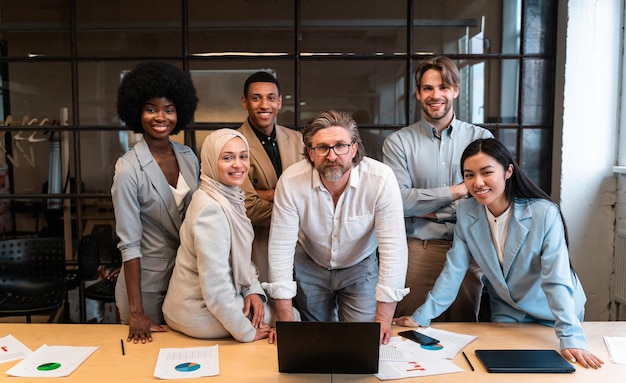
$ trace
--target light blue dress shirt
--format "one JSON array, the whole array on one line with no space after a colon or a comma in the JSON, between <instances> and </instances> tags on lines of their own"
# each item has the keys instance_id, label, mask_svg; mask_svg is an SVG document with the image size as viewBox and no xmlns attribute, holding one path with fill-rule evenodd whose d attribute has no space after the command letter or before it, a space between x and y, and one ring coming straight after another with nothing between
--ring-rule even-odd
<instances>
[{"instance_id":1,"label":"light blue dress shirt","mask_svg":"<svg viewBox=\"0 0 626 383\"><path fill-rule=\"evenodd\" d=\"M424 119L416 123L394 132L385 139L382 149L383 153L383 162L392 168L398 181L403 201L407 237L425 240L434 239L452 240L456 218L456 206L459 201L453 201L449 186L463 182L460 166L460 159L464 150L473 141L483 138L493 138L492 133L483 128L460 121L454 118L449 127L442 131L441 137L437 136L436 129ZM418 217L435 211L437 217L437 221Z\"/></svg>"}]
</instances>

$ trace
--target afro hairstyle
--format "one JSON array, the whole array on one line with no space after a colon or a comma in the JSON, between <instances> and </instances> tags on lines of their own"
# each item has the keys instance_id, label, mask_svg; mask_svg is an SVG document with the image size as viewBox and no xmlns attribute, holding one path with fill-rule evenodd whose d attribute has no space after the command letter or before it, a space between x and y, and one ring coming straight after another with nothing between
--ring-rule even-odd
<instances>
[{"instance_id":1,"label":"afro hairstyle","mask_svg":"<svg viewBox=\"0 0 626 383\"><path fill-rule=\"evenodd\" d=\"M168 63L160 61L151 61L138 65L124 76L118 90L117 111L119 118L136 133L144 133L141 118L145 102L149 99L155 97L163 97L173 102L177 113L177 123L170 135L174 135L191 123L198 103L198 99L195 88L189 76L179 69Z\"/></svg>"}]
</instances>

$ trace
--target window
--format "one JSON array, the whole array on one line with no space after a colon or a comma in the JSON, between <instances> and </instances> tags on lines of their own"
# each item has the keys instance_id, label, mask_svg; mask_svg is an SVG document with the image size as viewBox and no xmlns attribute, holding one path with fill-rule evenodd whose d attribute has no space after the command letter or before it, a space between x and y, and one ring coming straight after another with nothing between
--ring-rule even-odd
<instances>
[{"instance_id":1,"label":"window","mask_svg":"<svg viewBox=\"0 0 626 383\"><path fill-rule=\"evenodd\" d=\"M61 157L64 167L62 200L69 206L74 238L93 217L111 217L110 194L114 162L136 139L119 124L114 103L121 73L146 59L165 59L191 73L216 73L272 69L280 82L284 100L278 122L297 130L321 110L332 108L352 113L359 124L368 155L379 158L382 141L390 132L416 121L421 115L414 96L414 71L421 60L434 54L446 54L458 64L463 74L462 94L454 108L461 119L487 127L510 148L526 172L550 193L556 16L557 1L509 0L459 0L442 2L400 1L271 0L263 2L243 0L139 0L135 1L3 0L0 4L0 73L3 83L0 95L5 125L0 141L9 156L20 161L19 168L0 152L0 191L0 232L39 233L45 226L46 201L52 197L43 187L49 177L50 141L31 142L17 140L32 135L45 138L53 128L63 132L64 139ZM239 127L239 123L201 103L196 122L180 139L191 145L198 145L208 130L218 127ZM239 114L241 85L208 85L198 82L200 96L213 100L227 94ZM26 124L5 124L9 115L18 123L27 116ZM46 124L26 126L33 119ZM60 113L67 109L67 126ZM26 157L35 159L32 167Z\"/></svg>"}]
</instances>

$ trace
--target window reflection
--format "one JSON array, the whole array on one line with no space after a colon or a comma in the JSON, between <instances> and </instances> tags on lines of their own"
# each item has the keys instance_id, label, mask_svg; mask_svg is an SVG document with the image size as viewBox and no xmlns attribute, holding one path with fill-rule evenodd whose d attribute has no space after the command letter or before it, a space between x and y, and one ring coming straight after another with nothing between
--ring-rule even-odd
<instances>
[{"instance_id":1,"label":"window reflection","mask_svg":"<svg viewBox=\"0 0 626 383\"><path fill-rule=\"evenodd\" d=\"M295 2L291 0L258 1L238 0L189 0L189 51L193 55L235 53L244 53L263 54L267 53L284 54L294 54L295 29L294 10Z\"/></svg>"},{"instance_id":2,"label":"window reflection","mask_svg":"<svg viewBox=\"0 0 626 383\"><path fill-rule=\"evenodd\" d=\"M557 0L485 0L428 2L414 0L400 1L272 0L261 2L246 0L144 0L131 1L1 0L0 5L0 47L0 74L5 84L0 95L5 115L57 118L59 108L68 107L71 127L81 138L80 153L69 155L82 163L82 175L89 190L108 192L114 160L136 140L121 128L114 105L120 72L151 58L165 59L191 72L246 71L272 69L280 82L284 103L277 122L297 129L322 110L333 108L351 113L360 127L367 154L380 159L380 145L389 132L418 120L421 114L415 98L414 70L425 55L448 54L458 64L462 74L461 92L454 107L460 119L490 128L507 146L540 185L549 187L555 41ZM201 102L195 125L198 146L205 131L217 125L236 126L246 117L241 108L242 79L216 85L196 79ZM22 169L14 174L12 187L25 194L40 189L32 187L47 177L47 167L33 176ZM47 163L47 150L43 150L37 163ZM232 115L213 108L232 110ZM77 37L72 47L72 32Z\"/></svg>"},{"instance_id":3,"label":"window reflection","mask_svg":"<svg viewBox=\"0 0 626 383\"><path fill-rule=\"evenodd\" d=\"M180 0L138 0L127 2L119 0L114 1L82 0L76 2L76 16L77 20L76 41L78 54L85 56L117 57L130 56L139 57L162 56L175 56L181 53L180 45L182 41L182 6Z\"/></svg>"},{"instance_id":4,"label":"window reflection","mask_svg":"<svg viewBox=\"0 0 626 383\"><path fill-rule=\"evenodd\" d=\"M522 96L523 98L522 123L525 125L546 125L551 123L552 115L553 85L545 80L551 78L554 71L554 62L550 59L531 59L524 60Z\"/></svg>"},{"instance_id":5,"label":"window reflection","mask_svg":"<svg viewBox=\"0 0 626 383\"><path fill-rule=\"evenodd\" d=\"M321 111L328 109L335 109L351 113L359 111L363 114L369 114L368 120L372 124L394 124L401 125L406 124L404 112L404 101L406 96L403 87L406 69L404 61L311 61L303 62L301 66L301 78L302 88L300 104L300 123L305 123Z\"/></svg>"},{"instance_id":6,"label":"window reflection","mask_svg":"<svg viewBox=\"0 0 626 383\"><path fill-rule=\"evenodd\" d=\"M0 40L4 40L8 48L7 55L15 57L66 56L71 53L70 40L70 23L66 0L34 0L30 1L14 0L1 0L0 5Z\"/></svg>"},{"instance_id":7,"label":"window reflection","mask_svg":"<svg viewBox=\"0 0 626 383\"><path fill-rule=\"evenodd\" d=\"M383 54L406 53L406 1L389 1L367 0L359 1L357 7L353 2L330 0L301 0L302 18L301 48L303 53L310 54L327 53L345 55L357 54L378 55Z\"/></svg>"},{"instance_id":8,"label":"window reflection","mask_svg":"<svg viewBox=\"0 0 626 383\"><path fill-rule=\"evenodd\" d=\"M546 129L524 129L522 139L522 152L520 165L526 174L541 188L549 193L550 188L549 186L551 170L551 148L552 146L551 131Z\"/></svg>"}]
</instances>

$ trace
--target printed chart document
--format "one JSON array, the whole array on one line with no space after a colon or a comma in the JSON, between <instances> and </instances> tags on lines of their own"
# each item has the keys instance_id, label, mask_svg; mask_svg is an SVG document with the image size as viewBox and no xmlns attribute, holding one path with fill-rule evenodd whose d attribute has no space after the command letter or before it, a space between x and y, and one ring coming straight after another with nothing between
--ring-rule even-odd
<instances>
[{"instance_id":1,"label":"printed chart document","mask_svg":"<svg viewBox=\"0 0 626 383\"><path fill-rule=\"evenodd\" d=\"M57 346L48 346L44 344L34 352L27 356L21 361L10 369L5 372L9 375L20 377L61 377L70 375L75 370L94 352L99 348L97 346L91 347Z\"/></svg>"},{"instance_id":2,"label":"printed chart document","mask_svg":"<svg viewBox=\"0 0 626 383\"><path fill-rule=\"evenodd\" d=\"M460 372L465 371L447 359L429 358L421 358L417 357L412 361L399 362L395 361L379 361L379 372L375 375L378 379L383 380L401 379L404 378L437 375Z\"/></svg>"},{"instance_id":3,"label":"printed chart document","mask_svg":"<svg viewBox=\"0 0 626 383\"><path fill-rule=\"evenodd\" d=\"M32 353L32 351L13 336L9 334L7 336L0 338L0 363L3 363L23 358Z\"/></svg>"},{"instance_id":4,"label":"printed chart document","mask_svg":"<svg viewBox=\"0 0 626 383\"><path fill-rule=\"evenodd\" d=\"M155 377L163 379L177 379L194 378L219 375L219 359L218 344L210 347L182 348L164 348L160 349L158 358L154 373Z\"/></svg>"},{"instance_id":5,"label":"printed chart document","mask_svg":"<svg viewBox=\"0 0 626 383\"><path fill-rule=\"evenodd\" d=\"M464 370L451 361L465 347L477 338L476 336L461 334L436 329L430 328L420 328L419 331L440 341L436 346L424 346L409 340L402 341L400 337L392 337L387 347L395 348L399 353L381 348L379 367L379 371L375 376L381 380L385 380L463 372Z\"/></svg>"},{"instance_id":6,"label":"printed chart document","mask_svg":"<svg viewBox=\"0 0 626 383\"><path fill-rule=\"evenodd\" d=\"M410 354L406 354L402 351L396 347L403 341L402 337L398 336L390 337L388 344L384 345L380 344L379 357L379 361L394 361L398 362L403 361L410 361L412 356Z\"/></svg>"},{"instance_id":7,"label":"printed chart document","mask_svg":"<svg viewBox=\"0 0 626 383\"><path fill-rule=\"evenodd\" d=\"M608 336L603 336L606 345L609 352L610 358L612 362L622 364L626 364L626 337Z\"/></svg>"}]
</instances>

